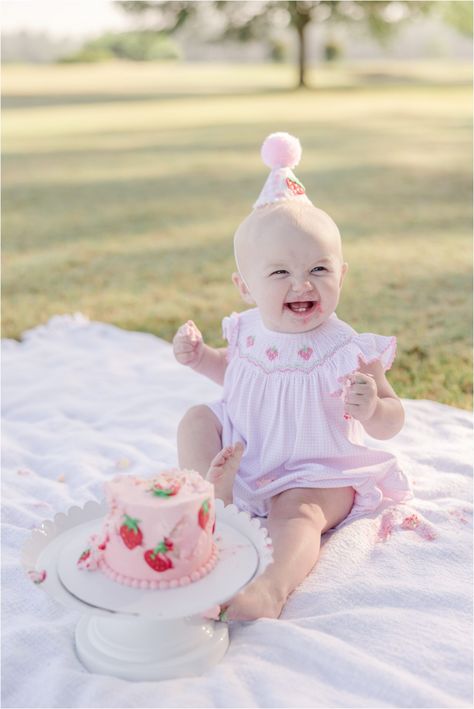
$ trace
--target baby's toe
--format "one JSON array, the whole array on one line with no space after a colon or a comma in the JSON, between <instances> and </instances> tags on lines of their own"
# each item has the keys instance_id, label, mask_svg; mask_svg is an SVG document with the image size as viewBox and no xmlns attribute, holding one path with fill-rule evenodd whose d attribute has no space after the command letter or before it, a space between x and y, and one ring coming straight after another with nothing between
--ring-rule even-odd
<instances>
[{"instance_id":1,"label":"baby's toe","mask_svg":"<svg viewBox=\"0 0 474 709\"><path fill-rule=\"evenodd\" d=\"M211 468L216 467L222 466L228 459L231 454L232 450L230 447L228 447L221 450L214 458L211 462L210 466Z\"/></svg>"}]
</instances>

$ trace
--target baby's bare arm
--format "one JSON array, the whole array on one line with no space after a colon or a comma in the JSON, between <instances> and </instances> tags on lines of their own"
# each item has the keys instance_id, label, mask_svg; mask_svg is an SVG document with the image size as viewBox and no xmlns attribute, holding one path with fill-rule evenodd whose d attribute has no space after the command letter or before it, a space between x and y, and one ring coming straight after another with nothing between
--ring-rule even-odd
<instances>
[{"instance_id":1,"label":"baby's bare arm","mask_svg":"<svg viewBox=\"0 0 474 709\"><path fill-rule=\"evenodd\" d=\"M375 411L371 419L363 424L364 427L368 434L374 438L381 439L389 439L396 435L402 428L404 424L404 409L398 397L379 397L377 403Z\"/></svg>"},{"instance_id":2,"label":"baby's bare arm","mask_svg":"<svg viewBox=\"0 0 474 709\"><path fill-rule=\"evenodd\" d=\"M213 348L204 344L201 358L196 365L191 365L194 370L214 381L219 384L223 385L225 372L228 364L226 358L227 348Z\"/></svg>"},{"instance_id":3,"label":"baby's bare arm","mask_svg":"<svg viewBox=\"0 0 474 709\"><path fill-rule=\"evenodd\" d=\"M359 371L350 377L351 385L345 397L345 411L356 419L360 421L369 435L378 439L388 439L393 437L402 429L404 422L404 411L400 400L386 378L382 366L379 360L367 365L360 362Z\"/></svg>"},{"instance_id":4,"label":"baby's bare arm","mask_svg":"<svg viewBox=\"0 0 474 709\"><path fill-rule=\"evenodd\" d=\"M186 366L188 366L219 384L223 384L225 372L227 367L226 348L212 348L205 344L203 340L202 335L196 326L193 321L189 321L179 328L173 340L173 350L177 361Z\"/></svg>"}]
</instances>

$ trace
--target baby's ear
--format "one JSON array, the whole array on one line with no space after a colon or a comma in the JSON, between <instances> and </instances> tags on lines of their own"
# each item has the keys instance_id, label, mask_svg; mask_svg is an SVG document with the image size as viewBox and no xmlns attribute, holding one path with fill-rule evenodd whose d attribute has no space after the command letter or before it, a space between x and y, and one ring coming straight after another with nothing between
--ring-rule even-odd
<instances>
[{"instance_id":1,"label":"baby's ear","mask_svg":"<svg viewBox=\"0 0 474 709\"><path fill-rule=\"evenodd\" d=\"M347 273L349 268L349 264L345 262L342 265L341 269L341 273L339 285L339 288L341 288L345 277Z\"/></svg>"},{"instance_id":2,"label":"baby's ear","mask_svg":"<svg viewBox=\"0 0 474 709\"><path fill-rule=\"evenodd\" d=\"M250 294L249 290L239 273L235 272L232 275L232 281L238 290L242 298L246 303L250 304L254 304L254 301Z\"/></svg>"}]
</instances>

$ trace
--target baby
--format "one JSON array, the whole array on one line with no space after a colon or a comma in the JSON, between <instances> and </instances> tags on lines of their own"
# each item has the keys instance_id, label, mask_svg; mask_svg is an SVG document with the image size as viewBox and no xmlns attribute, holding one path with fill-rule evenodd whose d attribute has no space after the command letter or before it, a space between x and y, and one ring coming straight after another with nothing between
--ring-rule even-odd
<instances>
[{"instance_id":1,"label":"baby","mask_svg":"<svg viewBox=\"0 0 474 709\"><path fill-rule=\"evenodd\" d=\"M311 203L292 170L302 156L299 141L285 133L269 135L262 147L262 158L272 170L254 209L235 232L234 247L237 270L231 277L245 303L257 306L223 319L223 330L229 346L218 350L205 345L201 334L192 320L180 327L173 341L176 360L224 386L222 400L211 404L194 406L185 414L178 428L179 466L196 469L214 484L217 498L267 519L274 550L274 564L228 603L225 616L231 620L250 620L262 617L278 618L288 595L308 576L319 555L321 535L344 522L378 509L384 497L400 502L412 497L409 485L394 455L364 445L364 432L377 439L389 439L400 431L405 420L402 404L384 374L394 361L396 338L367 333L359 334L335 314L348 265L343 259L340 233L332 218Z\"/></svg>"}]
</instances>

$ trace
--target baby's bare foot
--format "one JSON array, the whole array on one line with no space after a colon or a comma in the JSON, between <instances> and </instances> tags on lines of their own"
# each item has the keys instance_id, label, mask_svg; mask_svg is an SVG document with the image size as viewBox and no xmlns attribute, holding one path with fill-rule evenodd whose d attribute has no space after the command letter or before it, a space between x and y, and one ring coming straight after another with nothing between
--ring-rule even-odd
<instances>
[{"instance_id":1,"label":"baby's bare foot","mask_svg":"<svg viewBox=\"0 0 474 709\"><path fill-rule=\"evenodd\" d=\"M216 498L223 500L224 504L230 504L232 501L232 493L234 481L244 449L244 444L238 441L235 445L227 447L220 451L211 462L209 470L205 478L214 485Z\"/></svg>"},{"instance_id":2,"label":"baby's bare foot","mask_svg":"<svg viewBox=\"0 0 474 709\"><path fill-rule=\"evenodd\" d=\"M222 619L227 620L249 621L264 617L267 618L278 618L283 608L286 598L276 591L274 584L262 577L253 582L246 588L235 596L229 603L225 604L222 610L223 616L221 614Z\"/></svg>"}]
</instances>

